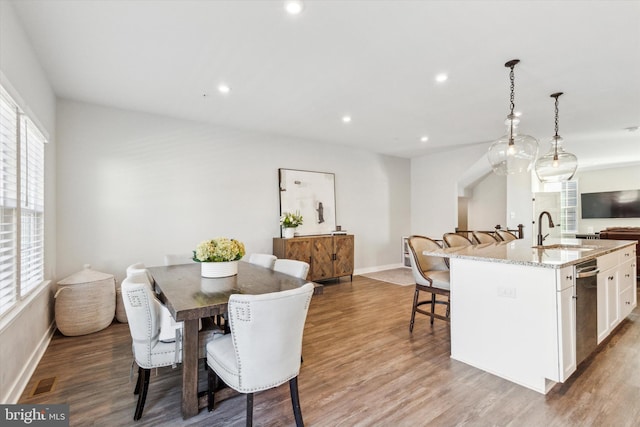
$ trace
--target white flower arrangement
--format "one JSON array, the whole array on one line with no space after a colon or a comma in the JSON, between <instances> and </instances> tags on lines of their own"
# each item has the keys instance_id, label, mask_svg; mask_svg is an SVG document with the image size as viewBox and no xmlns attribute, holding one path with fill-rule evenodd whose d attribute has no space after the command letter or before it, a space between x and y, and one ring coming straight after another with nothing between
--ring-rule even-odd
<instances>
[{"instance_id":1,"label":"white flower arrangement","mask_svg":"<svg viewBox=\"0 0 640 427\"><path fill-rule=\"evenodd\" d=\"M194 253L193 260L197 262L224 262L240 260L245 254L245 248L243 243L237 240L223 237L219 237L219 238L203 241L197 245L196 250L192 252Z\"/></svg>"},{"instance_id":2,"label":"white flower arrangement","mask_svg":"<svg viewBox=\"0 0 640 427\"><path fill-rule=\"evenodd\" d=\"M303 219L302 215L298 212L294 213L284 212L280 218L280 225L284 228L294 228L299 226L303 224Z\"/></svg>"}]
</instances>

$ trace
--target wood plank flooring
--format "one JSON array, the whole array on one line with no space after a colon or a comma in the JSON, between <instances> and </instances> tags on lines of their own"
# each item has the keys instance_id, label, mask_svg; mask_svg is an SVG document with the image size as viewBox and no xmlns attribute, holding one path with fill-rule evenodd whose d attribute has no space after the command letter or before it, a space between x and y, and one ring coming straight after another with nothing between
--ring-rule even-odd
<instances>
[{"instance_id":1,"label":"wood plank flooring","mask_svg":"<svg viewBox=\"0 0 640 427\"><path fill-rule=\"evenodd\" d=\"M565 384L559 384L545 396L451 359L449 355L450 336L448 323L436 320L431 328L427 317L418 314L412 335L408 329L414 286L399 286L355 275L352 283L346 279L325 285L324 294L313 297L306 324L303 348L304 361L299 378L301 405L306 426L635 426L640 425L640 324L638 307L616 332ZM180 369L162 368L152 376L142 421L132 422L136 399L132 392L135 384L129 378L132 359L130 335L127 324L115 323L103 331L80 337L66 337L56 334L21 398L20 403L70 403L71 426L242 426L245 420L245 397L238 395L219 402L212 413L202 410L197 416L185 421L180 416ZM294 426L288 384L255 395L254 424L261 426ZM39 380L56 377L55 389L50 392L29 397ZM205 375L202 369L201 390L205 389Z\"/></svg>"}]
</instances>

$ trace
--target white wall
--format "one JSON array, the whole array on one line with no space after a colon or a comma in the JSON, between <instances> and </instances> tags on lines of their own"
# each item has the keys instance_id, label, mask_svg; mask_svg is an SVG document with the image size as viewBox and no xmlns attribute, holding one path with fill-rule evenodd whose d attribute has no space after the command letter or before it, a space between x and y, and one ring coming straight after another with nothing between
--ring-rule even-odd
<instances>
[{"instance_id":1,"label":"white wall","mask_svg":"<svg viewBox=\"0 0 640 427\"><path fill-rule=\"evenodd\" d=\"M520 223L524 226L523 233L525 239L534 239L537 231L532 230L536 227L533 223L533 212L532 175L529 173L522 173L507 176L507 223L508 229L516 229Z\"/></svg>"},{"instance_id":2,"label":"white wall","mask_svg":"<svg viewBox=\"0 0 640 427\"><path fill-rule=\"evenodd\" d=\"M39 124L44 132L49 134L49 142L45 149L45 276L48 280L54 276L56 235L55 230L55 169L54 165L56 145L55 140L55 97L47 79L9 2L0 0L0 78L11 94L20 104ZM0 403L15 403L18 398L47 345L53 329L53 311L52 284L18 302L18 306L0 321Z\"/></svg>"},{"instance_id":3,"label":"white wall","mask_svg":"<svg viewBox=\"0 0 640 427\"><path fill-rule=\"evenodd\" d=\"M444 233L453 231L457 225L457 217L458 182L465 174L466 170L485 154L487 147L478 146L474 147L459 149L411 159L411 234L418 234L440 239Z\"/></svg>"},{"instance_id":4,"label":"white wall","mask_svg":"<svg viewBox=\"0 0 640 427\"><path fill-rule=\"evenodd\" d=\"M640 189L640 165L629 166L583 171L578 171L576 175L578 182L578 189L579 193L586 193L625 190L635 190ZM629 226L640 227L640 218L602 219L582 219L579 214L578 225L579 233L598 232L608 227L625 226Z\"/></svg>"},{"instance_id":5,"label":"white wall","mask_svg":"<svg viewBox=\"0 0 640 427\"><path fill-rule=\"evenodd\" d=\"M473 187L472 196L468 202L468 230L493 230L496 225L500 225L505 229L507 225L506 216L507 196L507 181L506 177L490 173Z\"/></svg>"},{"instance_id":6,"label":"white wall","mask_svg":"<svg viewBox=\"0 0 640 427\"><path fill-rule=\"evenodd\" d=\"M338 146L328 146L281 137L225 129L209 125L63 100L58 103L58 222L58 278L73 273L89 262L95 269L115 274L121 280L127 265L140 260L148 265L162 264L165 253L190 253L201 240L222 236L236 238L244 242L248 252L272 252L272 238L279 236L279 212L278 167L335 173L337 223L355 236L355 268L362 270L400 262L398 241L409 229L410 181L409 160Z\"/></svg>"}]
</instances>

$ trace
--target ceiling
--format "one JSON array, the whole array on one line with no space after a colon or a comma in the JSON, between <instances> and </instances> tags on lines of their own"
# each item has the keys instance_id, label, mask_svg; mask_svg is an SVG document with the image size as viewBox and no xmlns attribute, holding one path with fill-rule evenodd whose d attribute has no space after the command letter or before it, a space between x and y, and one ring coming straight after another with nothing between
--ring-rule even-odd
<instances>
[{"instance_id":1,"label":"ceiling","mask_svg":"<svg viewBox=\"0 0 640 427\"><path fill-rule=\"evenodd\" d=\"M407 158L473 145L487 146L505 132L503 121L509 112L509 69L503 63L516 57L522 61L515 67L515 107L522 113L520 131L538 138L545 153L554 130L554 104L550 94L561 90L559 126L566 150L577 154L581 168L612 163L640 163L640 131L625 130L640 125L640 1L502 1L306 0L303 13L294 17L285 13L282 0L203 1L23 0L12 3L58 97L210 123L320 143L346 145ZM225 96L216 88L223 81L232 88ZM434 80L438 73L446 73L449 79L441 84ZM351 123L343 123L342 116L351 115Z\"/></svg>"}]
</instances>

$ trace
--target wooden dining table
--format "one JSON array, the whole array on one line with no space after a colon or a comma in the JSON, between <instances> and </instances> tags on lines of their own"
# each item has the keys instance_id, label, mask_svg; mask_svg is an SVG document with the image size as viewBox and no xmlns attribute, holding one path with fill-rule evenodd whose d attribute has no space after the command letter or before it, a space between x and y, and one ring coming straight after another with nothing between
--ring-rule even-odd
<instances>
[{"instance_id":1,"label":"wooden dining table","mask_svg":"<svg viewBox=\"0 0 640 427\"><path fill-rule=\"evenodd\" d=\"M200 408L207 405L199 405L198 386L198 331L200 319L223 314L227 311L229 297L233 294L261 294L282 291L302 286L309 281L239 260L238 275L221 278L201 278L201 265L196 263L168 266L149 267L148 269L155 281L155 285L161 299L165 304L176 321L183 322L182 395L181 410L184 420L198 414ZM316 283L314 294L321 294L324 286Z\"/></svg>"}]
</instances>

